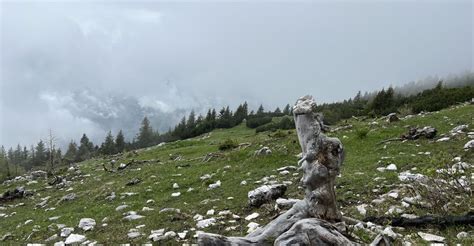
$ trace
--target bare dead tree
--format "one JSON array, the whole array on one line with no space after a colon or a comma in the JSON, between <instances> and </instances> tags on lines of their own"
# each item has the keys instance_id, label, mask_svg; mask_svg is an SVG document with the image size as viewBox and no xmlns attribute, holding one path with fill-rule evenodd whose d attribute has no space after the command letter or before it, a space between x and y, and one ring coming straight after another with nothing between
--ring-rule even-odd
<instances>
[{"instance_id":1,"label":"bare dead tree","mask_svg":"<svg viewBox=\"0 0 474 246\"><path fill-rule=\"evenodd\" d=\"M47 141L48 148L49 154L49 161L48 159L50 171L52 174L54 171L54 167L55 149L55 145L57 140L55 136L53 134L51 129L49 129L49 133Z\"/></svg>"}]
</instances>

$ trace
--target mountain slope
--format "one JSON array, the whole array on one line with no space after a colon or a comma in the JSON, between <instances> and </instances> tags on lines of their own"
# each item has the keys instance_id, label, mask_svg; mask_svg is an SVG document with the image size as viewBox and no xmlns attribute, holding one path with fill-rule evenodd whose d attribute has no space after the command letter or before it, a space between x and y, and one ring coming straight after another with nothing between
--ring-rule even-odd
<instances>
[{"instance_id":1,"label":"mountain slope","mask_svg":"<svg viewBox=\"0 0 474 246\"><path fill-rule=\"evenodd\" d=\"M294 171L281 175L277 168L297 165L300 149L294 130L257 133L243 124L231 129L216 130L206 135L187 140L170 143L120 155L90 160L78 164L78 170L63 169L58 172L66 181L59 185L48 185L46 179L12 181L1 185L0 193L21 186L34 192L32 196L0 204L0 238L11 232L5 242L43 242L52 236L59 235L49 243L61 241L57 224L75 228L74 233L85 235L88 240L111 244L129 242L142 243L147 242L152 229L178 232L189 231L184 239L172 238L168 242L195 242L194 235L199 230L227 235L245 235L250 221L263 225L279 212L274 209L274 203L257 208L247 207L247 192L265 183L291 181L285 197L301 199L304 195L298 187L302 172ZM435 170L454 165L453 158L457 157L470 164L474 163L474 150L463 150L464 145L470 138L466 132L473 131L474 105L465 104L437 112L404 118L399 122L388 123L383 119L371 120L353 119L343 123L353 127L327 134L340 138L346 150L346 158L336 189L339 205L344 215L360 219L364 218L356 206L366 204L367 216L384 216L388 210L408 214L423 215L431 213L463 214L471 210L474 200L470 192L460 193L444 211L435 204L429 208L418 206L403 207L402 198L413 196L416 192L406 188L407 184L399 180L399 172L408 171L432 177L440 176ZM398 236L399 241L422 242L415 232L424 231L443 236L450 242L472 243L473 230L469 227L451 227L444 229L433 228L394 230L404 236ZM437 127L438 135L446 134L451 139L441 142L425 139L377 144L383 140L399 136L407 131L407 126L429 126ZM93 230L85 232L77 227L81 218L93 218L97 224ZM197 228L197 222L193 217L199 213L204 219L215 218L215 224L206 228ZM242 147L227 151L218 151L219 144L230 138ZM354 235L369 243L375 236L365 230L355 230ZM116 162L115 167L122 163L131 165L120 171L114 172L104 171L103 164L109 169L112 160ZM462 124L469 124L469 129L453 136L448 133L451 129ZM134 211L145 217L127 222L124 218L127 211ZM271 155L255 156L254 152L265 145L273 151ZM456 238L457 232L468 231L472 238L460 240ZM394 163L398 171L379 171L376 169ZM59 202L62 197L73 192L76 196L75 200ZM134 239L130 239L127 233L138 226L137 232ZM248 221L243 218L255 212L261 215ZM221 181L221 186L210 190L209 185ZM429 200L431 195L419 190L420 195ZM106 199L113 191L117 197L110 201ZM169 210L159 213L163 208L177 208L180 212ZM372 201L381 198L386 199L376 206ZM126 185L133 179L141 180L138 184ZM466 170L467 181L471 181L471 170ZM48 199L45 206L41 208L34 206ZM236 216L217 213L228 210ZM214 215L206 215L210 209L216 210ZM121 205L128 205L123 210L115 211ZM213 177L205 180L200 178L207 174ZM172 197L175 192L180 192L180 196ZM143 211L144 206L154 210ZM204 162L206 156L213 158ZM173 188L175 182L180 188ZM240 184L245 180L247 185Z\"/></svg>"}]
</instances>

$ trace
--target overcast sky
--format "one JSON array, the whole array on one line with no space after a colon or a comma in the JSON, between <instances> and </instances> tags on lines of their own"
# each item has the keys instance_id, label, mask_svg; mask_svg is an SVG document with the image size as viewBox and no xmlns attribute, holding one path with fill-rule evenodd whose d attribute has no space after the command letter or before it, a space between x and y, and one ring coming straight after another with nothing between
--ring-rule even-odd
<instances>
[{"instance_id":1,"label":"overcast sky","mask_svg":"<svg viewBox=\"0 0 474 246\"><path fill-rule=\"evenodd\" d=\"M202 3L123 2L96 2L18 3L1 1L1 13L0 144L10 146L18 144L29 145L46 136L50 128L62 144L72 139L78 140L84 131L95 140L102 139L107 130L127 129L129 137L134 134L143 115L151 114L156 128L166 129L179 118L174 110L188 111L192 108L199 110L212 106L235 105L246 100L252 105L262 104L272 108L294 102L300 96L311 93L318 102L330 102L354 96L358 90L370 91L391 85L399 85L431 75L443 76L473 70L473 1L343 1L284 3L260 2Z\"/></svg>"}]
</instances>

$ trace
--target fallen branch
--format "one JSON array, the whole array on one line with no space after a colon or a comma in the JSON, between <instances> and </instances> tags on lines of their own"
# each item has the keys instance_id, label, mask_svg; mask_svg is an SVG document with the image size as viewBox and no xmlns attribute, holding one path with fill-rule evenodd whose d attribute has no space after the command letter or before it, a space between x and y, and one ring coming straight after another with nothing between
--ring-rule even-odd
<instances>
[{"instance_id":1,"label":"fallen branch","mask_svg":"<svg viewBox=\"0 0 474 246\"><path fill-rule=\"evenodd\" d=\"M391 226L404 227L413 227L429 225L433 225L441 227L451 226L456 225L474 225L474 212L470 212L465 215L461 216L450 216L452 215L444 216L434 216L428 215L415 218L391 217L384 216L380 217L368 217L363 220L366 222L372 222L378 224L390 224Z\"/></svg>"},{"instance_id":2,"label":"fallen branch","mask_svg":"<svg viewBox=\"0 0 474 246\"><path fill-rule=\"evenodd\" d=\"M383 144L389 142L398 141L402 141L406 139L400 138L393 138L385 140L384 140L376 144L378 145Z\"/></svg>"}]
</instances>

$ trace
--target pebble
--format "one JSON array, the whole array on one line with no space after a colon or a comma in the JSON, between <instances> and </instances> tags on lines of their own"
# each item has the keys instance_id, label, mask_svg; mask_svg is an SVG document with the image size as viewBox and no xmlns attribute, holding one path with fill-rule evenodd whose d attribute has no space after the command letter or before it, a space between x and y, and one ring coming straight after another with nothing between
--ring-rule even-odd
<instances>
[{"instance_id":1,"label":"pebble","mask_svg":"<svg viewBox=\"0 0 474 246\"><path fill-rule=\"evenodd\" d=\"M245 216L245 220L249 221L254 219L258 217L259 217L259 213L255 213L257 212L251 214L246 217Z\"/></svg>"},{"instance_id":2,"label":"pebble","mask_svg":"<svg viewBox=\"0 0 474 246\"><path fill-rule=\"evenodd\" d=\"M78 244L83 242L86 241L86 237L84 235L76 234L70 234L66 239L65 244Z\"/></svg>"},{"instance_id":3,"label":"pebble","mask_svg":"<svg viewBox=\"0 0 474 246\"><path fill-rule=\"evenodd\" d=\"M178 197L182 194L179 192L174 192L176 193L172 193L171 196L174 197Z\"/></svg>"}]
</instances>

